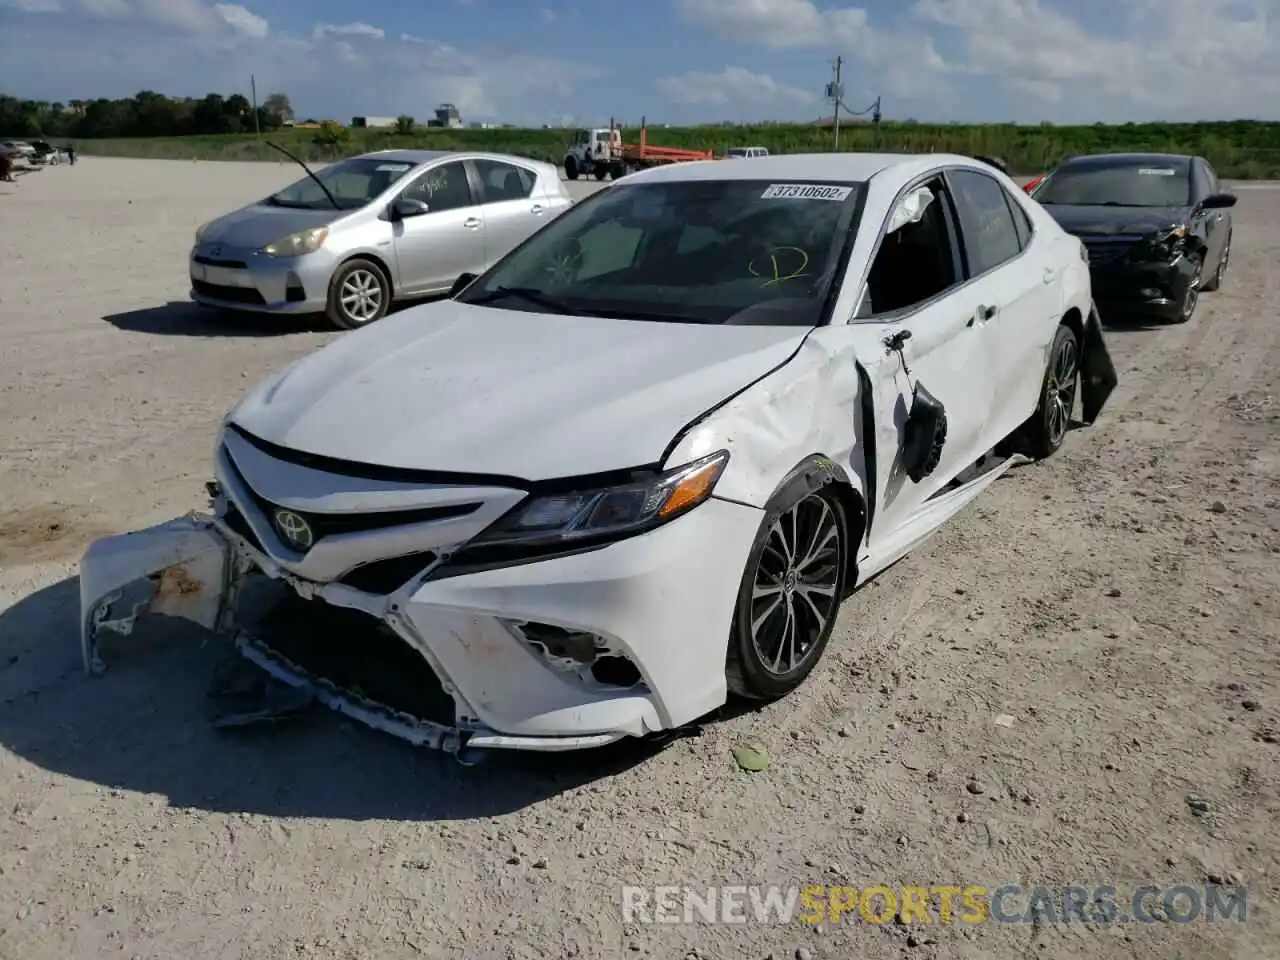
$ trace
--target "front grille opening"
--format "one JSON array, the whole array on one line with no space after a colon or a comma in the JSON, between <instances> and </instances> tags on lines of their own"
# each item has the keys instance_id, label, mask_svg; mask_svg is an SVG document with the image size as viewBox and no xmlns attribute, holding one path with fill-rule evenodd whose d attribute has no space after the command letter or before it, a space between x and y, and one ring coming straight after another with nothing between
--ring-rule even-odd
<instances>
[{"instance_id":1,"label":"front grille opening","mask_svg":"<svg viewBox=\"0 0 1280 960\"><path fill-rule=\"evenodd\" d=\"M196 293L213 299L250 305L265 305L265 299L257 289L234 286L213 284L206 281L192 279L191 284Z\"/></svg>"},{"instance_id":2,"label":"front grille opening","mask_svg":"<svg viewBox=\"0 0 1280 960\"><path fill-rule=\"evenodd\" d=\"M260 584L257 615L242 615L245 627L270 649L317 679L326 681L345 693L376 702L386 708L446 726L455 726L455 705L424 658L382 622L362 612L334 606L318 599L305 600L285 584L269 581Z\"/></svg>"},{"instance_id":3,"label":"front grille opening","mask_svg":"<svg viewBox=\"0 0 1280 960\"><path fill-rule=\"evenodd\" d=\"M426 570L436 559L434 552L420 552L395 558L372 562L355 568L342 576L339 582L358 590L377 595L386 595L392 593Z\"/></svg>"},{"instance_id":4,"label":"front grille opening","mask_svg":"<svg viewBox=\"0 0 1280 960\"><path fill-rule=\"evenodd\" d=\"M241 260L223 259L212 258L202 255L196 255L192 259L197 263L210 266L233 269L243 269L247 268L247 263Z\"/></svg>"},{"instance_id":5,"label":"front grille opening","mask_svg":"<svg viewBox=\"0 0 1280 960\"><path fill-rule=\"evenodd\" d=\"M231 501L227 499L223 520L229 528L242 537L252 546L262 552L266 552L264 546L243 515Z\"/></svg>"},{"instance_id":6,"label":"front grille opening","mask_svg":"<svg viewBox=\"0 0 1280 960\"><path fill-rule=\"evenodd\" d=\"M557 672L576 675L580 678L590 677L601 684L623 688L637 687L642 681L640 671L630 659L611 650L607 639L591 633L570 630L554 625L535 622L511 623L512 628L547 665Z\"/></svg>"}]
</instances>

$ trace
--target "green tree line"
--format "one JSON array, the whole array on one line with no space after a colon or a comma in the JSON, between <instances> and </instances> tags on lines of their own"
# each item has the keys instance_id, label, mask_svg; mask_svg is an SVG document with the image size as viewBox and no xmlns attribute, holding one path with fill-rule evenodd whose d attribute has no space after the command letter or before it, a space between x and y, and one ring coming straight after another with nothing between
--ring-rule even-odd
<instances>
[{"instance_id":1,"label":"green tree line","mask_svg":"<svg viewBox=\"0 0 1280 960\"><path fill-rule=\"evenodd\" d=\"M452 129L423 127L402 116L394 130L352 129L327 123L321 130L282 126L295 119L286 94L271 94L258 109L256 127L252 105L240 94L179 100L146 90L129 99L44 103L0 96L0 136L72 140L82 153L116 156L222 160L279 160L281 156L256 137L257 129L306 160L331 160L376 149L415 147L446 150L482 149L560 163L574 131L559 129L476 128ZM1222 176L1241 179L1280 178L1280 123L1243 120L1216 122L1073 125L926 124L909 121L883 123L877 128L866 122L847 123L840 132L841 151L947 152L1001 156L1015 173L1040 173L1071 155L1123 151L1156 151L1205 155ZM654 144L722 152L732 146L765 146L773 153L827 152L833 149L833 130L820 124L771 124L715 125L682 128L650 127L648 137ZM639 130L623 129L626 142L638 141Z\"/></svg>"}]
</instances>

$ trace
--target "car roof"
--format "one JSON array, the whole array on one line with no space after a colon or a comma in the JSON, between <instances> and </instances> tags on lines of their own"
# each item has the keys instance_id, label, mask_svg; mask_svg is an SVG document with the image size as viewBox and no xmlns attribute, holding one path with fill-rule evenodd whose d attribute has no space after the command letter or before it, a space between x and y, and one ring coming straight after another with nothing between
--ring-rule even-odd
<instances>
[{"instance_id":1,"label":"car roof","mask_svg":"<svg viewBox=\"0 0 1280 960\"><path fill-rule=\"evenodd\" d=\"M1060 167L1095 167L1124 166L1145 163L1176 165L1189 164L1193 156L1182 154L1149 152L1127 152L1121 153L1091 154L1071 157L1061 163Z\"/></svg>"},{"instance_id":2,"label":"car roof","mask_svg":"<svg viewBox=\"0 0 1280 960\"><path fill-rule=\"evenodd\" d=\"M715 160L686 162L667 165L629 175L621 183L636 181L653 182L735 180L753 180L863 182L888 171L903 182L941 166L958 166L989 172L990 167L970 157L941 153L915 154L893 153L815 153L811 154L773 154L755 159L749 166L723 163Z\"/></svg>"},{"instance_id":3,"label":"car roof","mask_svg":"<svg viewBox=\"0 0 1280 960\"><path fill-rule=\"evenodd\" d=\"M548 166L543 162L512 155L479 151L455 151L412 149L390 149L381 151L375 151L359 155L356 159L375 158L397 163L410 163L418 165L445 158L460 159L490 159L502 161L517 161L537 166Z\"/></svg>"}]
</instances>

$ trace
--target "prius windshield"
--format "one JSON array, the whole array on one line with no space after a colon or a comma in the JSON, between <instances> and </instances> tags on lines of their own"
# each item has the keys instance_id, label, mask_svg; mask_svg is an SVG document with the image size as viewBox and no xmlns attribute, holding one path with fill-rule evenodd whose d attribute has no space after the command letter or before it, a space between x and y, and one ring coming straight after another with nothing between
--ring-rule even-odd
<instances>
[{"instance_id":1,"label":"prius windshield","mask_svg":"<svg viewBox=\"0 0 1280 960\"><path fill-rule=\"evenodd\" d=\"M1035 191L1035 199L1042 204L1057 205L1092 205L1138 207L1181 207L1191 204L1192 187L1189 162L1180 159L1133 162L1105 166L1092 164L1075 167L1067 165L1052 173Z\"/></svg>"},{"instance_id":2,"label":"prius windshield","mask_svg":"<svg viewBox=\"0 0 1280 960\"><path fill-rule=\"evenodd\" d=\"M332 164L316 171L316 176L333 196L340 209L356 209L372 202L390 186L414 168L414 164L402 161L395 162L379 158L353 158ZM267 198L267 205L304 209L333 209L333 205L316 180L306 176Z\"/></svg>"},{"instance_id":3,"label":"prius windshield","mask_svg":"<svg viewBox=\"0 0 1280 960\"><path fill-rule=\"evenodd\" d=\"M864 184L784 182L757 180L719 180L618 184L567 210L459 294L458 301L510 309L676 322L814 326L823 322L828 295L841 273L845 244L857 227L856 217Z\"/></svg>"}]
</instances>

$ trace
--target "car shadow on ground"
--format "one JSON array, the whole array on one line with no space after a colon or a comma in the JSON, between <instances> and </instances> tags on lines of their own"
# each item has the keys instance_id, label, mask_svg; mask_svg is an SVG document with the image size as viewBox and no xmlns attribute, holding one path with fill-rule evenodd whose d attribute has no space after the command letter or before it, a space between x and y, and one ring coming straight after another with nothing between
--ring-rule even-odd
<instances>
[{"instance_id":1,"label":"car shadow on ground","mask_svg":"<svg viewBox=\"0 0 1280 960\"><path fill-rule=\"evenodd\" d=\"M291 334L316 332L328 328L323 317L264 315L219 310L201 307L190 301L173 301L163 305L106 315L102 319L122 330L157 335L203 337L271 337Z\"/></svg>"},{"instance_id":2,"label":"car shadow on ground","mask_svg":"<svg viewBox=\"0 0 1280 960\"><path fill-rule=\"evenodd\" d=\"M229 730L214 727L208 690L215 669L227 656L227 646L179 621L139 619L137 636L115 641L114 650L127 650L102 677L88 677L82 669L78 636L78 578L71 577L28 596L0 614L0 747L45 770L113 789L163 795L173 807L274 816L435 821L489 817L518 810L567 790L623 772L653 756L666 743L632 741L599 750L553 755L496 752L477 766L466 767L444 754L416 748L318 707L285 721Z\"/></svg>"},{"instance_id":3,"label":"car shadow on ground","mask_svg":"<svg viewBox=\"0 0 1280 960\"><path fill-rule=\"evenodd\" d=\"M1177 325L1149 315L1114 311L1098 312L1104 329L1110 332L1137 332L1151 330L1158 330Z\"/></svg>"}]
</instances>

